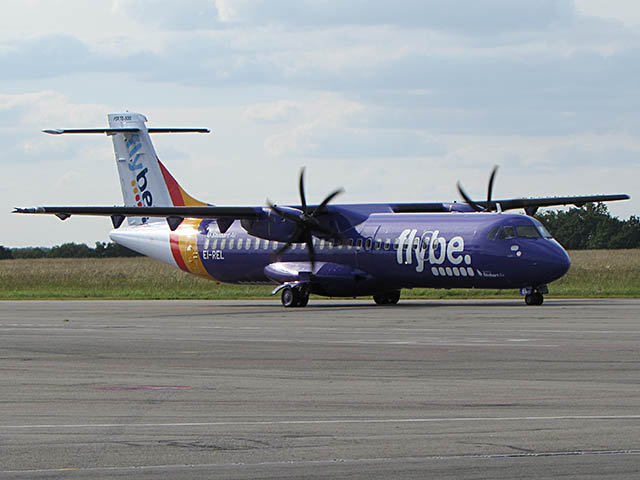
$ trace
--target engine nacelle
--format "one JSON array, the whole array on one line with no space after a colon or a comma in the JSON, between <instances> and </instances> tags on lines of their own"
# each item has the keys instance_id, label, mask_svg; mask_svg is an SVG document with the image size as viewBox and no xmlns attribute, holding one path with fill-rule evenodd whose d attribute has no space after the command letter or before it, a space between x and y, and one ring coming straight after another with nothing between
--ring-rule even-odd
<instances>
[{"instance_id":1,"label":"engine nacelle","mask_svg":"<svg viewBox=\"0 0 640 480\"><path fill-rule=\"evenodd\" d=\"M446 211L455 212L464 212L466 213L475 211L471 206L466 203L452 202L443 202L443 206Z\"/></svg>"},{"instance_id":2,"label":"engine nacelle","mask_svg":"<svg viewBox=\"0 0 640 480\"><path fill-rule=\"evenodd\" d=\"M246 219L241 219L241 225L249 234L263 239L281 242L301 242L305 240L299 238L301 232L297 224L294 222L285 218L269 208L265 208L263 215L258 218ZM303 211L289 207L279 207L279 209L295 216L301 216Z\"/></svg>"}]
</instances>

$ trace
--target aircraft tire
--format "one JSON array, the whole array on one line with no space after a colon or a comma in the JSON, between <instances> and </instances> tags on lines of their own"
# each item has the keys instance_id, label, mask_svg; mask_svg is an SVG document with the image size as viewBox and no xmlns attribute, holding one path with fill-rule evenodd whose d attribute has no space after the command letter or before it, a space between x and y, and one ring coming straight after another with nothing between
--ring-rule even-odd
<instances>
[{"instance_id":1,"label":"aircraft tire","mask_svg":"<svg viewBox=\"0 0 640 480\"><path fill-rule=\"evenodd\" d=\"M386 305L397 304L400 298L400 291L394 291L390 292L387 292L379 294L373 295L374 302L379 305Z\"/></svg>"},{"instance_id":2,"label":"aircraft tire","mask_svg":"<svg viewBox=\"0 0 640 480\"><path fill-rule=\"evenodd\" d=\"M394 305L398 303L400 298L401 293L398 289L398 291L389 292L387 295L388 304L394 304Z\"/></svg>"},{"instance_id":3,"label":"aircraft tire","mask_svg":"<svg viewBox=\"0 0 640 480\"><path fill-rule=\"evenodd\" d=\"M377 305L386 305L387 303L387 298L386 294L376 294L372 296L374 301Z\"/></svg>"},{"instance_id":4,"label":"aircraft tire","mask_svg":"<svg viewBox=\"0 0 640 480\"><path fill-rule=\"evenodd\" d=\"M299 294L297 290L291 287L285 287L282 291L281 296L281 300L283 307L290 308L298 306L299 302Z\"/></svg>"},{"instance_id":5,"label":"aircraft tire","mask_svg":"<svg viewBox=\"0 0 640 480\"><path fill-rule=\"evenodd\" d=\"M298 302L296 306L299 307L306 307L309 301L309 294L307 293L300 293L299 295Z\"/></svg>"},{"instance_id":6,"label":"aircraft tire","mask_svg":"<svg viewBox=\"0 0 640 480\"><path fill-rule=\"evenodd\" d=\"M534 293L526 295L525 297L525 301L526 305L533 306L537 306L542 305L544 300L544 296L540 293L538 292L534 292Z\"/></svg>"}]
</instances>

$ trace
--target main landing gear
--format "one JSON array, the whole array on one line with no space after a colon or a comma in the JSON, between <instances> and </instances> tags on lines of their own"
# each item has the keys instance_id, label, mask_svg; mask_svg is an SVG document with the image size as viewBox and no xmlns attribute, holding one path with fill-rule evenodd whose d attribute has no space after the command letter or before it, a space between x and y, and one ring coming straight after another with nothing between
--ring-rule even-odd
<instances>
[{"instance_id":1,"label":"main landing gear","mask_svg":"<svg viewBox=\"0 0 640 480\"><path fill-rule=\"evenodd\" d=\"M400 290L394 291L373 295L373 298L376 304L381 305L392 305L397 304L400 298Z\"/></svg>"},{"instance_id":2,"label":"main landing gear","mask_svg":"<svg viewBox=\"0 0 640 480\"><path fill-rule=\"evenodd\" d=\"M538 306L543 304L544 298L543 294L548 293L548 288L545 284L537 287L528 287L521 289L521 293L525 298L525 304L529 306Z\"/></svg>"},{"instance_id":3,"label":"main landing gear","mask_svg":"<svg viewBox=\"0 0 640 480\"><path fill-rule=\"evenodd\" d=\"M284 307L290 308L295 307L303 307L307 306L309 299L309 289L303 285L298 286L288 286L282 289L281 297L281 301Z\"/></svg>"}]
</instances>

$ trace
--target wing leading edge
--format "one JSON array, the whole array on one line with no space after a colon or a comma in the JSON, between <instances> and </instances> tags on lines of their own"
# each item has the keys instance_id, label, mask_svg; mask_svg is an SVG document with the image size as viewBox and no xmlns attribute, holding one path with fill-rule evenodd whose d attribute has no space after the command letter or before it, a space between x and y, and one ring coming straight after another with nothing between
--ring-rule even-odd
<instances>
[{"instance_id":1,"label":"wing leading edge","mask_svg":"<svg viewBox=\"0 0 640 480\"><path fill-rule=\"evenodd\" d=\"M498 205L501 211L520 209L524 209L527 215L532 216L541 207L574 205L579 208L588 203L593 203L611 201L629 200L630 196L626 194L611 194L607 195L572 196L556 197L519 198L496 200L492 200L492 205ZM474 211L472 207L466 203L457 203L409 203L391 204L390 207L394 213L422 213L459 211L466 212L470 212ZM479 201L475 204L485 208L488 206L486 201Z\"/></svg>"},{"instance_id":2,"label":"wing leading edge","mask_svg":"<svg viewBox=\"0 0 640 480\"><path fill-rule=\"evenodd\" d=\"M236 220L264 218L272 210L267 207L237 206L173 206L151 207L117 206L41 206L29 208L15 208L13 213L28 214L52 214L63 220L73 215L96 216L110 216L114 227L118 229L126 217L165 217L171 229L175 230L185 218L216 219L221 230L226 230ZM492 201L503 211L523 208L530 217L541 207L573 205L580 207L587 203L626 200L631 198L626 194L601 195L505 199ZM362 205L337 205L323 208L329 213L333 210L349 211L350 207L360 211L365 218L368 214L385 212L404 213L470 212L472 209L467 203L433 203L368 204ZM486 206L486 202L479 201L477 205ZM318 207L310 205L311 210Z\"/></svg>"}]
</instances>

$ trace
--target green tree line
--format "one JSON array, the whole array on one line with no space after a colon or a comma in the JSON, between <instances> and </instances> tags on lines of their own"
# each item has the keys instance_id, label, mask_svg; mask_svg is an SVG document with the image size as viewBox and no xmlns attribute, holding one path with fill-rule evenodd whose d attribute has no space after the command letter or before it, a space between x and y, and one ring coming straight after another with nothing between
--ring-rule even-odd
<instances>
[{"instance_id":1,"label":"green tree line","mask_svg":"<svg viewBox=\"0 0 640 480\"><path fill-rule=\"evenodd\" d=\"M41 247L8 248L0 245L0 259L48 258L103 258L140 256L140 254L118 244L111 242L96 242L95 247L91 248L85 244L67 243L49 248Z\"/></svg>"},{"instance_id":2,"label":"green tree line","mask_svg":"<svg viewBox=\"0 0 640 480\"><path fill-rule=\"evenodd\" d=\"M597 249L617 249L640 248L640 218L632 215L628 220L621 220L616 217L612 217L606 205L602 203L595 204L591 203L579 208L574 208L564 211L547 211L534 215L538 220L542 222L559 243L567 249L574 250Z\"/></svg>"}]
</instances>

